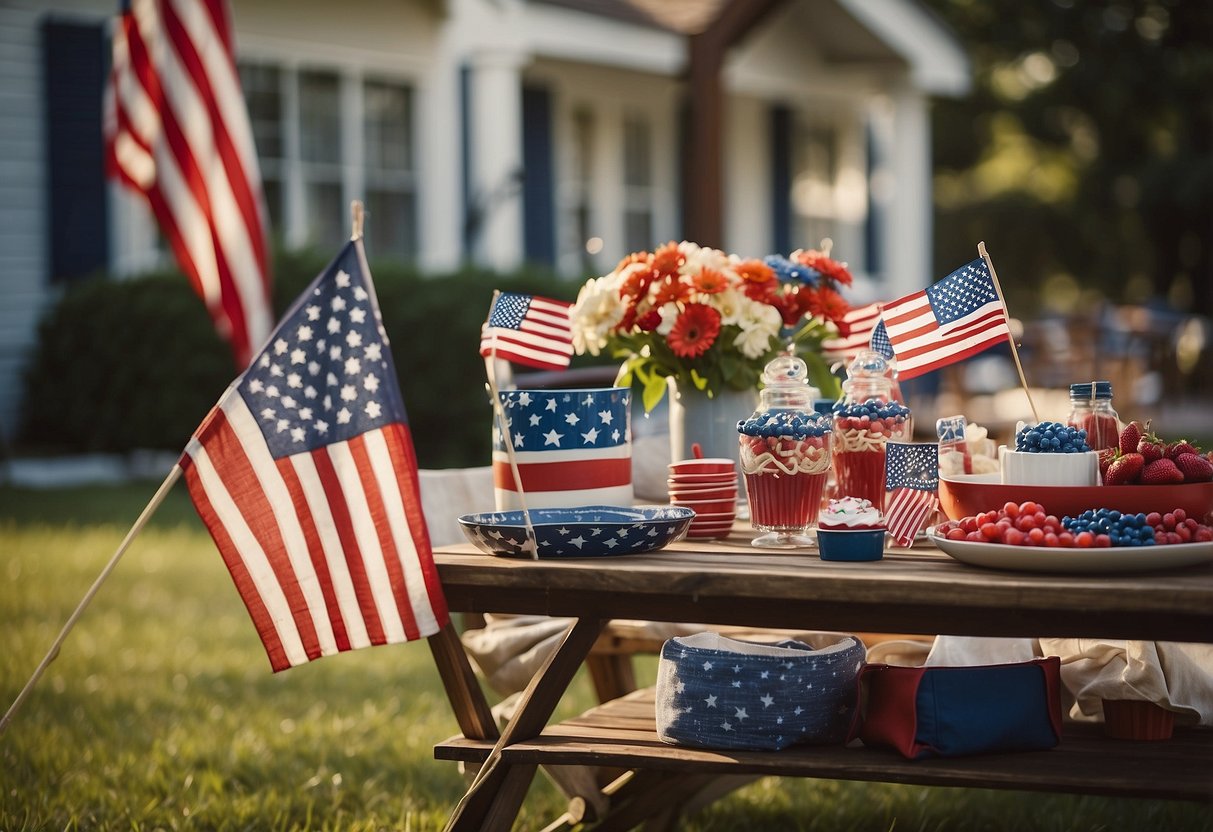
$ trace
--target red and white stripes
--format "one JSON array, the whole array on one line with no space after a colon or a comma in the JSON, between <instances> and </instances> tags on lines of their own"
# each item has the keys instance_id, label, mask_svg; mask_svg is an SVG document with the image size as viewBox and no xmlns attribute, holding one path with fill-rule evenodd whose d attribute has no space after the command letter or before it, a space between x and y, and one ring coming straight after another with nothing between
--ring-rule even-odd
<instances>
[{"instance_id":1,"label":"red and white stripes","mask_svg":"<svg viewBox=\"0 0 1213 832\"><path fill-rule=\"evenodd\" d=\"M239 365L246 365L272 329L265 208L252 132L233 58L230 18L223 0L134 0L119 19L113 38L113 66L106 96L105 123L107 165L110 175L146 196L183 271L204 301L220 334L231 342Z\"/></svg>"},{"instance_id":2,"label":"red and white stripes","mask_svg":"<svg viewBox=\"0 0 1213 832\"><path fill-rule=\"evenodd\" d=\"M323 656L371 645L402 642L434 634L448 619L422 515L412 445L407 426L398 423L308 452L273 460L252 413L234 387L194 436L181 459L192 499L221 551L266 648L275 672Z\"/></svg>"}]
</instances>

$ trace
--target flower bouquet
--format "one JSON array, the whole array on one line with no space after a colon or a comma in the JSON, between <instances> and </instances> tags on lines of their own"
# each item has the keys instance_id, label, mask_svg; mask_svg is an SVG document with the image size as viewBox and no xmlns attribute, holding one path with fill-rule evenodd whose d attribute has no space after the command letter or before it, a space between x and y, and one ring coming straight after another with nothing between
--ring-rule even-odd
<instances>
[{"instance_id":1,"label":"flower bouquet","mask_svg":"<svg viewBox=\"0 0 1213 832\"><path fill-rule=\"evenodd\" d=\"M650 412L666 392L668 377L684 389L696 388L710 397L726 389L757 390L763 368L777 353L796 345L796 354L808 364L812 381L824 396L836 398L841 390L820 352L821 341L836 334L840 321L849 308L837 289L851 284L852 276L844 265L815 250L798 250L787 258L779 256L748 260L685 241L668 243L651 252L638 252L625 257L610 274L587 281L571 311L574 347L578 354L607 354L624 361L618 384L627 386L638 380L645 409Z\"/></svg>"}]
</instances>

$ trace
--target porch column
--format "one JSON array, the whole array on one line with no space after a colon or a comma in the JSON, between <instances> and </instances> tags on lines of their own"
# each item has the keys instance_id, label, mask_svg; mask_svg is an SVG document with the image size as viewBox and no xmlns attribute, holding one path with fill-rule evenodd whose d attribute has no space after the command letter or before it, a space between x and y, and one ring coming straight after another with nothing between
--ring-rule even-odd
<instances>
[{"instance_id":1,"label":"porch column","mask_svg":"<svg viewBox=\"0 0 1213 832\"><path fill-rule=\"evenodd\" d=\"M895 298L924 287L945 275L932 275L932 196L929 111L926 95L905 85L892 92L890 116L891 128L886 135L893 138L882 151L890 174L887 181L892 184L887 197L881 261L887 274L888 297Z\"/></svg>"},{"instance_id":2,"label":"porch column","mask_svg":"<svg viewBox=\"0 0 1213 832\"><path fill-rule=\"evenodd\" d=\"M495 269L506 270L516 268L523 261L523 220L521 180L523 169L521 112L522 108L521 70L525 59L521 53L503 50L488 50L476 54L471 66L469 121L470 167L471 185L467 219L472 258L477 262Z\"/></svg>"}]
</instances>

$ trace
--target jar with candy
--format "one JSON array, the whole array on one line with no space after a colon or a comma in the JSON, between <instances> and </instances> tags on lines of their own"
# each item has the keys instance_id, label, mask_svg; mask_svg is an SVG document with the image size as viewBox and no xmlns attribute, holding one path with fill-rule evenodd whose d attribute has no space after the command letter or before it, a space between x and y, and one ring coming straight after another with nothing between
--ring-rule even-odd
<instances>
[{"instance_id":1,"label":"jar with candy","mask_svg":"<svg viewBox=\"0 0 1213 832\"><path fill-rule=\"evenodd\" d=\"M910 437L910 408L893 400L887 362L878 352L864 350L852 361L847 370L848 378L843 383L843 396L834 406L833 460L837 497L854 497L868 500L875 506L883 506L885 489L886 447L888 440L907 441Z\"/></svg>"},{"instance_id":2,"label":"jar with candy","mask_svg":"<svg viewBox=\"0 0 1213 832\"><path fill-rule=\"evenodd\" d=\"M765 367L759 408L754 414L738 423L741 469L746 486L752 526L765 533L754 539L753 545L759 547L786 547L812 544L804 534L817 517L830 465L831 419L813 411L813 401L820 393L808 384L806 363L793 356L781 355Z\"/></svg>"},{"instance_id":3,"label":"jar with candy","mask_svg":"<svg viewBox=\"0 0 1213 832\"><path fill-rule=\"evenodd\" d=\"M1118 415L1112 407L1112 386L1109 380L1070 384L1070 397L1071 411L1067 421L1067 425L1087 431L1087 443L1093 451L1117 447L1119 442L1120 424Z\"/></svg>"}]
</instances>

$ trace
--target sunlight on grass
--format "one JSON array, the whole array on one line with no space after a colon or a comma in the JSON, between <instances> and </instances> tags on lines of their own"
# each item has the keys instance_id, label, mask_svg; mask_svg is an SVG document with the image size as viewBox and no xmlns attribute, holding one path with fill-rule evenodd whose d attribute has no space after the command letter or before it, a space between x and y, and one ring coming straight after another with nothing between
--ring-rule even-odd
<instances>
[{"instance_id":1,"label":"sunlight on grass","mask_svg":"<svg viewBox=\"0 0 1213 832\"><path fill-rule=\"evenodd\" d=\"M439 830L466 786L454 764L433 760L432 745L457 731L426 645L412 644L357 651L274 674L221 560L179 486L106 583L0 742L0 830L136 830L169 829L294 830ZM748 786L689 820L681 829L712 830L1210 829L1207 809L1177 803L1103 800L871 784L767 779ZM154 489L154 485L41 492L0 489L0 621L4 634L0 660L0 705L7 709ZM544 778L536 778L518 828L537 829L563 810L563 798ZM582 680L560 713L573 713L589 704L588 687ZM647 660L638 672L643 682L653 680L653 663Z\"/></svg>"}]
</instances>

